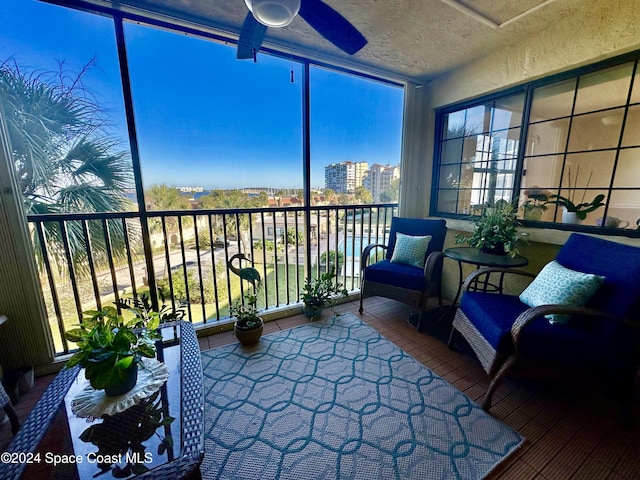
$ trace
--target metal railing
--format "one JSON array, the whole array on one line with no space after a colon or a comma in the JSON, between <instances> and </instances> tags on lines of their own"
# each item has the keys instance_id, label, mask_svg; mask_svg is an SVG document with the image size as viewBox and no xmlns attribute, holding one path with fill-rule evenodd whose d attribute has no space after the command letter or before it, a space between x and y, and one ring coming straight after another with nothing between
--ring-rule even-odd
<instances>
[{"instance_id":1,"label":"metal railing","mask_svg":"<svg viewBox=\"0 0 640 480\"><path fill-rule=\"evenodd\" d=\"M189 320L195 324L208 325L228 321L228 307L252 286L240 280L236 269L252 266L258 270L263 280L259 292L259 307L268 312L300 303L302 288L306 279L335 268L339 280L349 291L358 291L360 284L360 257L362 249L369 243L386 243L392 216L397 215L397 204L295 207L215 210L152 211L143 216L138 212L49 215L29 215L28 220L40 273L41 284L57 354L64 354L71 351L63 333L82 321L82 311L91 310L149 292L149 278L154 279L160 302L172 308L184 307ZM143 237L142 221L148 222L149 238ZM145 257L145 250L152 252L152 260ZM248 260L237 257L241 252Z\"/></svg>"}]
</instances>

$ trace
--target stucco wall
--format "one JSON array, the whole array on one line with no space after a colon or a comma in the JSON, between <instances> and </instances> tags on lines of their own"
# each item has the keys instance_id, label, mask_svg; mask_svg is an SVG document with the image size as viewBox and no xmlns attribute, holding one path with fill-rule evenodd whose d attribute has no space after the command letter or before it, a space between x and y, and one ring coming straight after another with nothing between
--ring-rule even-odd
<instances>
[{"instance_id":1,"label":"stucco wall","mask_svg":"<svg viewBox=\"0 0 640 480\"><path fill-rule=\"evenodd\" d=\"M453 103L483 95L533 80L640 49L640 7L637 1L606 0L583 10L566 21L559 27L553 25L520 43L498 51L439 78L424 86L424 94L430 103L424 109L425 131L434 132L435 109ZM522 246L521 253L529 259L530 263L526 270L536 273L553 258L570 233L566 231L537 229L530 229L532 244ZM456 263L446 258L443 275L443 297L453 299L458 282L458 268ZM455 246L455 234L469 232L473 225L469 222L447 219L449 230L444 248ZM424 136L422 154L420 159L427 170L432 171L434 144L433 133ZM508 289L513 293L519 292L528 282L509 281ZM640 240L616 236L613 240L640 246ZM431 182L430 174L421 178L410 178L410 183ZM421 200L428 209L429 196L426 192ZM463 268L466 276L474 267L467 265Z\"/></svg>"},{"instance_id":2,"label":"stucco wall","mask_svg":"<svg viewBox=\"0 0 640 480\"><path fill-rule=\"evenodd\" d=\"M433 109L438 107L556 73L592 63L640 48L640 6L636 0L605 0L585 9L558 25L552 25L535 36L530 36L523 42L495 52L432 82L430 86Z\"/></svg>"}]
</instances>

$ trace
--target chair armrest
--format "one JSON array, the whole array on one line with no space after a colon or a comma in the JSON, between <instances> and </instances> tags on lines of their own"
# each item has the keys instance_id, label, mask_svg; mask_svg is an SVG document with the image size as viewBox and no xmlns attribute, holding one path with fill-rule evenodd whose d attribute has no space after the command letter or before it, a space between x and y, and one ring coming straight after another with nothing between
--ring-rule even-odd
<instances>
[{"instance_id":1,"label":"chair armrest","mask_svg":"<svg viewBox=\"0 0 640 480\"><path fill-rule=\"evenodd\" d=\"M439 283L439 279L433 279L433 275L434 271L438 265L438 263L442 262L444 257L444 253L440 251L435 251L430 253L427 257L424 267L424 275L427 287L432 292L432 287Z\"/></svg>"},{"instance_id":2,"label":"chair armrest","mask_svg":"<svg viewBox=\"0 0 640 480\"><path fill-rule=\"evenodd\" d=\"M535 278L535 274L521 270L514 269L502 267L484 267L470 273L465 280L463 287L464 291L469 290L470 285L480 282L480 277L483 275L488 275L492 273L499 273L503 276L506 274L524 276L531 278Z\"/></svg>"},{"instance_id":3,"label":"chair armrest","mask_svg":"<svg viewBox=\"0 0 640 480\"><path fill-rule=\"evenodd\" d=\"M368 244L364 249L361 256L361 260L360 265L362 270L367 266L368 266L370 254L373 249L379 247L379 248L383 248L385 250L388 248L387 245L381 244Z\"/></svg>"},{"instance_id":4,"label":"chair armrest","mask_svg":"<svg viewBox=\"0 0 640 480\"><path fill-rule=\"evenodd\" d=\"M621 323L629 323L626 319L612 315L597 309L572 305L549 304L529 308L518 316L511 328L511 333L515 349L518 350L518 344L521 333L524 327L532 321L537 318L552 314L567 314L606 318L609 320Z\"/></svg>"}]
</instances>

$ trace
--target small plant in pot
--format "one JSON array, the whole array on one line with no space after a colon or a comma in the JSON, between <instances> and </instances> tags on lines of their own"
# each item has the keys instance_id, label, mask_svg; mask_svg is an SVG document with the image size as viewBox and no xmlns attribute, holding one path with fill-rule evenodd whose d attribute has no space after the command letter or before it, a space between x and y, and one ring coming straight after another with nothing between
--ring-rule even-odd
<instances>
[{"instance_id":1,"label":"small plant in pot","mask_svg":"<svg viewBox=\"0 0 640 480\"><path fill-rule=\"evenodd\" d=\"M590 202L585 202L585 197L594 171L591 171L582 192L580 203L576 203L577 185L579 184L580 166L577 167L572 186L572 176L571 165L567 165L567 182L569 193L568 197L554 194L549 196L548 204L555 204L563 208L562 217L562 223L569 224L576 224L586 219L587 214L592 212L603 206L605 195L601 194L596 195Z\"/></svg>"},{"instance_id":2,"label":"small plant in pot","mask_svg":"<svg viewBox=\"0 0 640 480\"><path fill-rule=\"evenodd\" d=\"M541 220L543 214L548 208L546 204L549 198L550 192L545 191L535 187L524 191L524 193L528 199L524 201L521 206L523 213L523 218L526 220L533 220L537 221Z\"/></svg>"},{"instance_id":3,"label":"small plant in pot","mask_svg":"<svg viewBox=\"0 0 640 480\"><path fill-rule=\"evenodd\" d=\"M587 214L596 210L604 205L603 201L606 196L603 194L598 194L592 201L575 204L572 199L559 195L551 195L550 199L547 203L552 204L556 204L563 207L563 223L578 223L581 221L586 219Z\"/></svg>"},{"instance_id":4,"label":"small plant in pot","mask_svg":"<svg viewBox=\"0 0 640 480\"><path fill-rule=\"evenodd\" d=\"M302 291L303 309L304 314L309 318L313 320L319 317L326 306L332 306L331 300L337 296L348 297L348 292L341 283L333 280L336 278L334 267L331 270L322 274L316 278L310 278L306 281Z\"/></svg>"},{"instance_id":5,"label":"small plant in pot","mask_svg":"<svg viewBox=\"0 0 640 480\"><path fill-rule=\"evenodd\" d=\"M252 345L258 342L263 332L263 320L258 314L257 304L258 298L256 293L248 292L244 294L243 298L235 302L229 309L230 315L236 318L234 325L234 333L242 345Z\"/></svg>"},{"instance_id":6,"label":"small plant in pot","mask_svg":"<svg viewBox=\"0 0 640 480\"><path fill-rule=\"evenodd\" d=\"M523 235L518 233L518 227L520 224L516 217L517 212L512 204L503 200L499 200L495 204L486 208L482 216L475 221L474 230L470 236L456 235L456 243L466 243L470 246L480 248L482 252L490 254L516 256L519 252L517 247L517 243L522 240Z\"/></svg>"},{"instance_id":7,"label":"small plant in pot","mask_svg":"<svg viewBox=\"0 0 640 480\"><path fill-rule=\"evenodd\" d=\"M161 337L157 330L161 321L172 319L181 318L181 312L166 313L164 306L160 312L153 311L147 299L143 297L142 299L134 299L133 305L128 302L115 303L121 309L133 313L134 317L126 322L116 308L109 306L99 310L91 310L83 312L83 319L79 328L71 329L64 334L66 339L77 344L78 350L66 363L67 369L77 365L84 368L85 376L95 390L104 389L107 395L114 396L124 394L136 385L138 369L143 357L154 358L156 353L155 341Z\"/></svg>"}]
</instances>

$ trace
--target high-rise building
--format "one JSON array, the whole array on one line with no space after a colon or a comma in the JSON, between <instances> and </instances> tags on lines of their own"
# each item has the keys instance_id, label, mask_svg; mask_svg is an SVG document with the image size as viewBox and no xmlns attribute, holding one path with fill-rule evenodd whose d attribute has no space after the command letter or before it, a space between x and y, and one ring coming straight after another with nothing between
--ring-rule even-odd
<instances>
[{"instance_id":1,"label":"high-rise building","mask_svg":"<svg viewBox=\"0 0 640 480\"><path fill-rule=\"evenodd\" d=\"M387 190L391 187L392 182L400 177L400 170L398 166L374 164L368 171L363 184L372 194L374 203L380 202L380 197L381 193Z\"/></svg>"},{"instance_id":2,"label":"high-rise building","mask_svg":"<svg viewBox=\"0 0 640 480\"><path fill-rule=\"evenodd\" d=\"M368 162L356 162L346 161L344 162L327 165L325 168L325 188L333 190L337 193L353 193L357 187L362 186L365 177L368 170Z\"/></svg>"}]
</instances>

